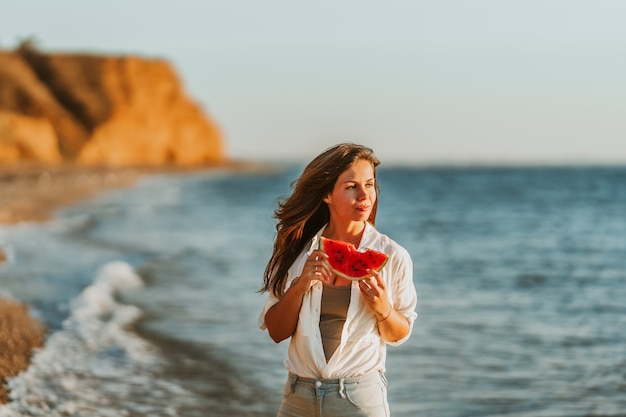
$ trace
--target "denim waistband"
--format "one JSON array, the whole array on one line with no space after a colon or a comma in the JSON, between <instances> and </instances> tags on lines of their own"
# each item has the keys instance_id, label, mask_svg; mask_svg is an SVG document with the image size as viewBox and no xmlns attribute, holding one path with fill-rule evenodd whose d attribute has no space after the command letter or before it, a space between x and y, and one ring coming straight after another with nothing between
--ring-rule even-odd
<instances>
[{"instance_id":1,"label":"denim waistband","mask_svg":"<svg viewBox=\"0 0 626 417\"><path fill-rule=\"evenodd\" d=\"M289 373L288 382L291 387L291 393L295 392L296 386L301 385L309 386L317 390L322 389L337 390L341 398L345 398L346 386L371 383L376 383L382 380L386 386L386 376L382 370L354 377L334 378L313 378L301 377L292 373Z\"/></svg>"},{"instance_id":2,"label":"denim waistband","mask_svg":"<svg viewBox=\"0 0 626 417\"><path fill-rule=\"evenodd\" d=\"M327 385L344 384L361 383L366 382L372 380L378 380L382 379L385 380L385 376L383 371L375 371L367 374L362 375L353 377L333 378L313 378L301 377L293 373L289 373L289 379L292 384L298 382L309 384L315 384L317 385L322 384Z\"/></svg>"}]
</instances>

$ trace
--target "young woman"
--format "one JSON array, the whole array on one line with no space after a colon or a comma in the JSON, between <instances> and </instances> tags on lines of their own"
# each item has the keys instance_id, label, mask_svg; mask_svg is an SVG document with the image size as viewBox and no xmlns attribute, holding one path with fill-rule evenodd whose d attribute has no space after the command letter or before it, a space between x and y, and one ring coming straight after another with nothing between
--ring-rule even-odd
<instances>
[{"instance_id":1,"label":"young woman","mask_svg":"<svg viewBox=\"0 0 626 417\"><path fill-rule=\"evenodd\" d=\"M292 195L280 203L275 215L278 220L273 253L265 269L263 291L270 293L259 317L259 328L268 330L270 337L277 343L291 337L286 365L289 374L278 416L323 416L328 417L389 416L385 374L386 344L398 345L409 337L415 319L416 295L412 274L412 261L407 251L391 239L374 228L378 198L378 188L375 169L379 162L370 148L353 144L340 144L325 151L309 163L296 183ZM327 262L327 255L317 247L320 236L352 243L358 248L369 248L389 255L389 260L380 273L371 270L371 277L361 281L350 281L335 275Z\"/></svg>"}]
</instances>

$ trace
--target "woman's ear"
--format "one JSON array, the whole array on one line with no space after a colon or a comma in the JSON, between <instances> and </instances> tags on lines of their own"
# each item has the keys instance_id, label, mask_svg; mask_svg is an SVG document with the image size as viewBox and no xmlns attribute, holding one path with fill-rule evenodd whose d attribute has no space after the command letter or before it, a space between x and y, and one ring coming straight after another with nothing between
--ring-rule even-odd
<instances>
[{"instance_id":1,"label":"woman's ear","mask_svg":"<svg viewBox=\"0 0 626 417\"><path fill-rule=\"evenodd\" d=\"M331 204L330 195L328 195L323 198L323 202L325 202L327 204Z\"/></svg>"}]
</instances>

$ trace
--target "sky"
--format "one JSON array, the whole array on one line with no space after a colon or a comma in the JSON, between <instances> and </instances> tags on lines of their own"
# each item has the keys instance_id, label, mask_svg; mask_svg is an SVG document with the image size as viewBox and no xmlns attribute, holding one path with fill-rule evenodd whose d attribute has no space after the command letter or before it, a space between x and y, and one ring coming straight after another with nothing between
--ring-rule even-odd
<instances>
[{"instance_id":1,"label":"sky","mask_svg":"<svg viewBox=\"0 0 626 417\"><path fill-rule=\"evenodd\" d=\"M315 0L191 0L181 1L149 0L92 2L83 0L23 1L0 0L0 48L11 49L24 39L32 36L43 51L74 51L113 54L136 54L170 60L184 84L186 91L221 128L227 153L231 158L270 161L306 161L337 142L358 142L372 147L383 163L416 164L539 164L549 163L626 164L626 0Z\"/></svg>"}]
</instances>

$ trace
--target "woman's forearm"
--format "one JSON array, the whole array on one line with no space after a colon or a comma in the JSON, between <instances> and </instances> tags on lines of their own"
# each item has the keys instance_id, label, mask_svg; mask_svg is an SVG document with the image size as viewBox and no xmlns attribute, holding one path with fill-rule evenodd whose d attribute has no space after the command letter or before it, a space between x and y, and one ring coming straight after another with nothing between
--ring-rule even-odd
<instances>
[{"instance_id":1,"label":"woman's forearm","mask_svg":"<svg viewBox=\"0 0 626 417\"><path fill-rule=\"evenodd\" d=\"M277 343L292 336L296 329L300 310L302 305L303 296L310 287L310 283L306 283L302 280L298 279L285 293L278 303L272 306L267 312L265 316L265 321L270 337Z\"/></svg>"},{"instance_id":2,"label":"woman's forearm","mask_svg":"<svg viewBox=\"0 0 626 417\"><path fill-rule=\"evenodd\" d=\"M386 317L377 315L377 322L379 333L382 339L388 342L395 342L401 340L409 334L410 328L409 322L405 316L401 314L391 307L391 309Z\"/></svg>"}]
</instances>

